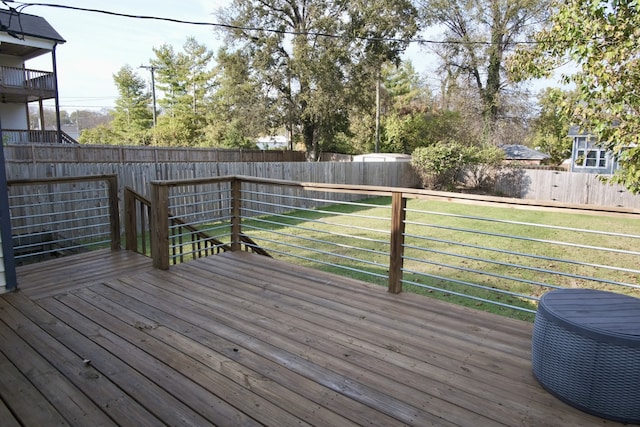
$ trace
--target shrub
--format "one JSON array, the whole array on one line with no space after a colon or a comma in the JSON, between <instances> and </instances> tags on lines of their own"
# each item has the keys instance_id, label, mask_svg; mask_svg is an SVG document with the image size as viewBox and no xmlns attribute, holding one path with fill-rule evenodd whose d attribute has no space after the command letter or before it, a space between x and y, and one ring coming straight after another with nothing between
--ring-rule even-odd
<instances>
[{"instance_id":1,"label":"shrub","mask_svg":"<svg viewBox=\"0 0 640 427\"><path fill-rule=\"evenodd\" d=\"M465 151L465 147L458 143L453 141L442 141L430 146L416 148L412 154L412 165L421 178L425 188L438 190L447 189L452 189L455 185L457 176L464 165Z\"/></svg>"},{"instance_id":2,"label":"shrub","mask_svg":"<svg viewBox=\"0 0 640 427\"><path fill-rule=\"evenodd\" d=\"M468 176L468 180L473 188L486 187L494 181L500 169L501 162L504 158L504 153L500 148L491 145L477 146L465 146L454 141L442 141L430 146L417 148L412 154L412 165L421 178L425 188L437 190L452 190Z\"/></svg>"}]
</instances>

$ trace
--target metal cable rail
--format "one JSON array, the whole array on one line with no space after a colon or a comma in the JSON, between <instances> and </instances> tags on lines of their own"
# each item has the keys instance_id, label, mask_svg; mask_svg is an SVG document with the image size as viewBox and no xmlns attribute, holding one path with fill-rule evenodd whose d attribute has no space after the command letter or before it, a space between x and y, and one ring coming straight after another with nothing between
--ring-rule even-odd
<instances>
[{"instance_id":1,"label":"metal cable rail","mask_svg":"<svg viewBox=\"0 0 640 427\"><path fill-rule=\"evenodd\" d=\"M190 184L193 194L197 185L218 185L226 179L230 182L229 190L210 192L220 197L180 199L181 218L201 228L217 223L232 230L223 236L235 251L246 238L253 240L245 247L263 250L286 260L297 259L353 274L370 276L375 282L386 278L391 292L398 292L404 287L423 290L431 295L447 299L453 296L532 314L541 294L553 288L587 286L640 294L640 253L633 242L640 238L640 227L614 229L602 220L600 229L592 224L588 227L562 226L572 220L556 221L561 205L550 202L539 204L472 195L456 195L409 189L290 182L249 177L217 177L210 179L156 182L158 193ZM522 208L508 213L511 217L505 219L502 212L488 210L464 213L446 210L458 201L473 206L477 203L497 208L515 206ZM518 218L517 213L530 208L540 211L551 209L555 213L530 221L531 215ZM605 208L572 207L567 214L601 215ZM638 212L613 209L606 214L623 218L638 218ZM181 230L185 239L193 233ZM223 212L230 212L228 216L218 216Z\"/></svg>"},{"instance_id":2,"label":"metal cable rail","mask_svg":"<svg viewBox=\"0 0 640 427\"><path fill-rule=\"evenodd\" d=\"M9 207L13 237L14 259L22 264L59 256L106 247L118 248L120 244L120 236L118 210L117 179L115 175L100 175L89 177L52 178L33 180L9 181ZM46 185L47 191L41 191Z\"/></svg>"}]
</instances>

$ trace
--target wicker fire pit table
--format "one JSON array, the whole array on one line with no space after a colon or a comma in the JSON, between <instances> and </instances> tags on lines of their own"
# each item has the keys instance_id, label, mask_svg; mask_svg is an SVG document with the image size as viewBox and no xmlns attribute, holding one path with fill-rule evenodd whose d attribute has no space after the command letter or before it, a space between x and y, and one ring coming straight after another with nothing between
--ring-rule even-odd
<instances>
[{"instance_id":1,"label":"wicker fire pit table","mask_svg":"<svg viewBox=\"0 0 640 427\"><path fill-rule=\"evenodd\" d=\"M563 401L586 412L605 418L626 423L640 423L640 299L615 293L586 289L563 289L549 292L541 298L535 319L532 346L532 365L534 375L544 388Z\"/></svg>"}]
</instances>

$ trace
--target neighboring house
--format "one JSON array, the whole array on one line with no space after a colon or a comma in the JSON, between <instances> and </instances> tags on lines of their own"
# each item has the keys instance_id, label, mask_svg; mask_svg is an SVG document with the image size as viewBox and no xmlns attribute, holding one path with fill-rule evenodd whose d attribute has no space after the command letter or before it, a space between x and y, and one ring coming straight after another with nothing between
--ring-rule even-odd
<instances>
[{"instance_id":1,"label":"neighboring house","mask_svg":"<svg viewBox=\"0 0 640 427\"><path fill-rule=\"evenodd\" d=\"M6 10L0 10L0 120L3 142L20 143L48 142L53 143L71 142L60 131L59 109L57 83L56 46L66 42L43 17ZM28 112L30 103L38 103L39 112L43 112L43 101L54 99L57 120L56 131L30 129ZM53 71L36 70L25 68L26 61L44 55L51 55ZM39 129L45 129L43 114L40 114L41 118Z\"/></svg>"},{"instance_id":2,"label":"neighboring house","mask_svg":"<svg viewBox=\"0 0 640 427\"><path fill-rule=\"evenodd\" d=\"M256 142L257 147L261 150L286 150L289 146L289 139L285 136L280 135L276 136L268 136L259 138Z\"/></svg>"},{"instance_id":3,"label":"neighboring house","mask_svg":"<svg viewBox=\"0 0 640 427\"><path fill-rule=\"evenodd\" d=\"M543 153L520 144L513 144L511 145L503 145L499 148L502 148L505 154L505 162L513 164L514 163L528 165L541 165L543 161L550 158L550 155Z\"/></svg>"},{"instance_id":4,"label":"neighboring house","mask_svg":"<svg viewBox=\"0 0 640 427\"><path fill-rule=\"evenodd\" d=\"M578 127L572 127L569 132L569 136L573 139L572 156L570 166L570 172L576 172L606 174L613 174L618 168L618 163L609 151L597 145L597 139L592 135L580 131Z\"/></svg>"}]
</instances>

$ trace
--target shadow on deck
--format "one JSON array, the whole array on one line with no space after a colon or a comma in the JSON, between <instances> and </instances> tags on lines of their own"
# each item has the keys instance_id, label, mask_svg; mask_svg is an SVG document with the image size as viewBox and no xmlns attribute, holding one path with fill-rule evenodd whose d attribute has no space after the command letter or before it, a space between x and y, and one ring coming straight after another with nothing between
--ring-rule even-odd
<instances>
[{"instance_id":1,"label":"shadow on deck","mask_svg":"<svg viewBox=\"0 0 640 427\"><path fill-rule=\"evenodd\" d=\"M411 294L391 295L386 289L243 252L227 253L173 266L169 271L153 270L149 259L123 251L85 254L18 269L21 291L0 298L0 417L3 425L192 425L347 426L351 425L478 426L571 426L618 425L580 412L557 400L540 387L531 373L530 356L531 324L457 306Z\"/></svg>"}]
</instances>

